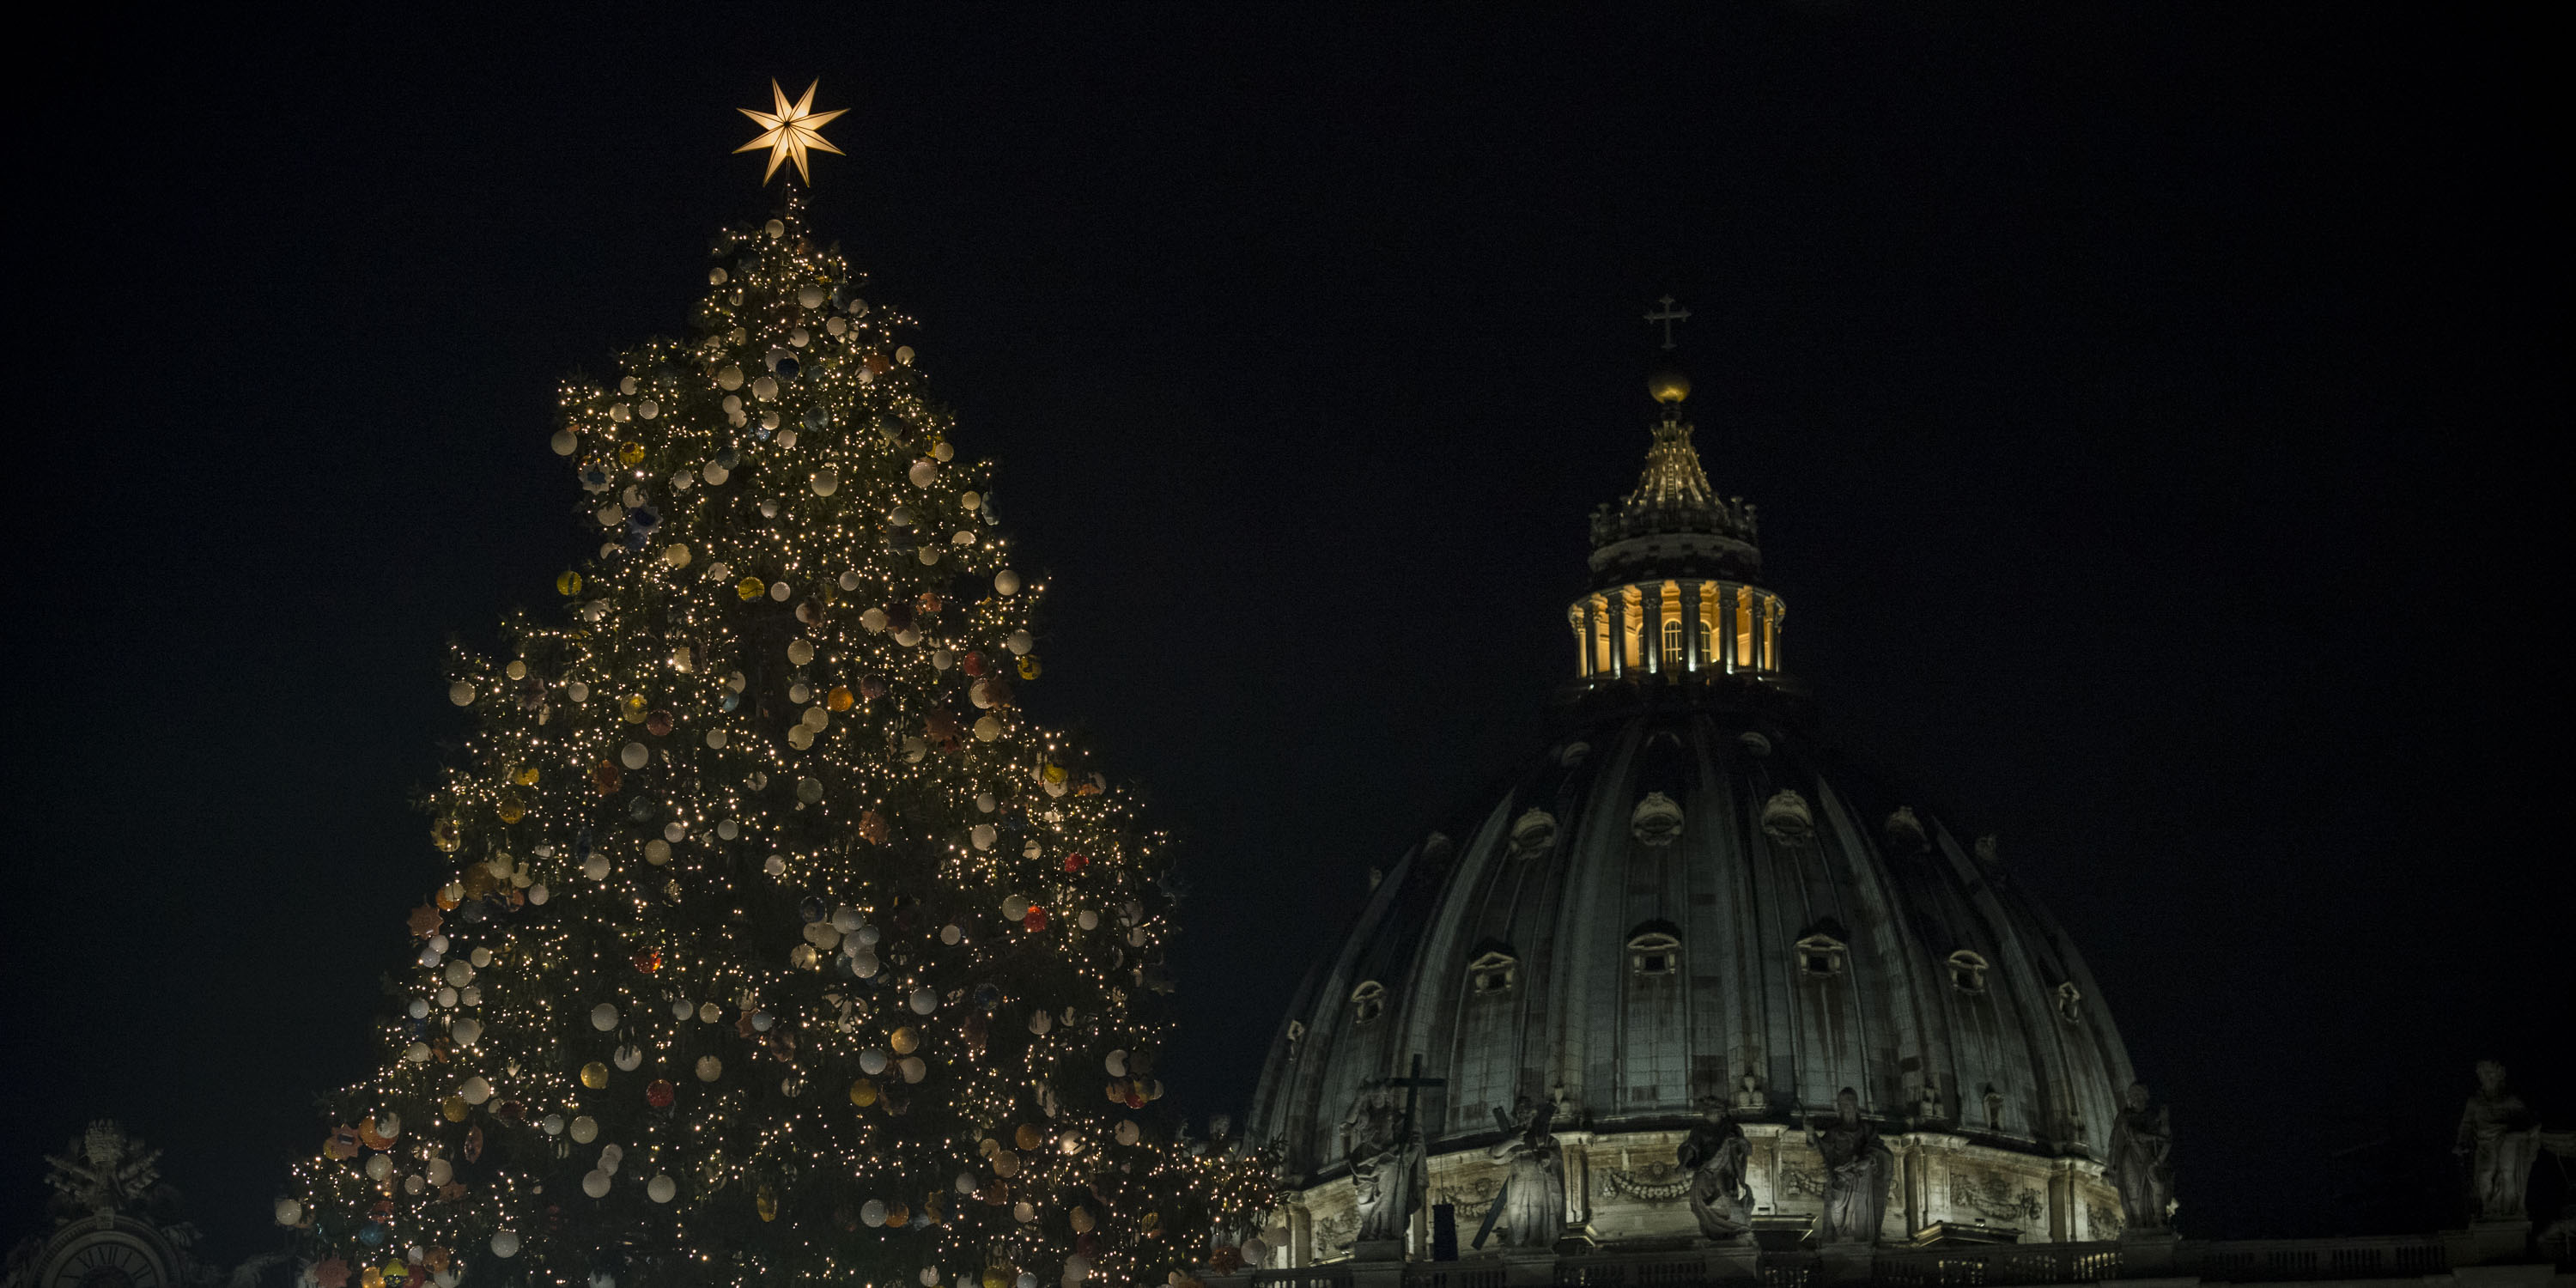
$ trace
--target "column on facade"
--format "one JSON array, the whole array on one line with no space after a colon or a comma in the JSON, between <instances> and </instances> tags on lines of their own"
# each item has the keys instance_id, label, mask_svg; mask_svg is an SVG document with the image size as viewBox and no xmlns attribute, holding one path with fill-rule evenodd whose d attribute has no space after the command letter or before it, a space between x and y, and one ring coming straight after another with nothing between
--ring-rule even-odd
<instances>
[{"instance_id":1,"label":"column on facade","mask_svg":"<svg viewBox=\"0 0 2576 1288\"><path fill-rule=\"evenodd\" d=\"M1681 582L1681 602L1683 618L1683 651L1685 671L1695 673L1707 662L1700 654L1699 639L1703 624L1703 608L1701 594L1704 583L1697 579Z\"/></svg>"}]
</instances>

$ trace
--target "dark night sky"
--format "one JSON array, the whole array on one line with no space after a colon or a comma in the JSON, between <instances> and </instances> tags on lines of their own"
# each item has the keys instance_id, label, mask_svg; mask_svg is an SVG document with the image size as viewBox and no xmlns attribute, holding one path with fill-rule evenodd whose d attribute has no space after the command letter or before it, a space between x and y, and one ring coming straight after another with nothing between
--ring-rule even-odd
<instances>
[{"instance_id":1,"label":"dark night sky","mask_svg":"<svg viewBox=\"0 0 2576 1288\"><path fill-rule=\"evenodd\" d=\"M1056 582L1038 714L1092 731L1190 845L1176 1101L1195 1113L1244 1104L1289 988L1358 904L1367 874L1538 750L1540 702L1572 663L1560 612L1580 578L1586 512L1631 484L1646 440L1644 306L1665 289L1684 298L1701 445L1719 484L1760 504L1771 579L1793 604L1788 658L1823 696L1831 733L1968 831L1992 829L2086 950L2144 1076L2176 1105L2186 1230L2211 1237L2434 1227L2452 1214L2390 1205L2442 1143L2479 1055L2499 1053L2554 1122L2576 1116L2576 1071L2541 1061L2575 994L2561 740L2568 697L2546 605L2565 597L2563 483L2538 444L2567 426L2562 102L2541 31L2336 3L2215 8L1811 5L1379 14L770 7L393 28L375 5L292 22L234 8L150 21L100 7L17 83L14 465L5 945L12 1043L0 1108L0 1239L37 1228L39 1155L109 1113L156 1142L222 1256L259 1248L283 1159L318 1140L311 1095L360 1075L378 976L403 955L402 916L441 871L407 800L461 726L439 679L444 638L483 639L583 547L570 473L545 449L554 381L649 333L680 331L716 227L766 210L737 108L817 74L847 156L818 161L819 217L920 328L921 363L966 419L960 450L998 460L1002 510Z\"/></svg>"}]
</instances>

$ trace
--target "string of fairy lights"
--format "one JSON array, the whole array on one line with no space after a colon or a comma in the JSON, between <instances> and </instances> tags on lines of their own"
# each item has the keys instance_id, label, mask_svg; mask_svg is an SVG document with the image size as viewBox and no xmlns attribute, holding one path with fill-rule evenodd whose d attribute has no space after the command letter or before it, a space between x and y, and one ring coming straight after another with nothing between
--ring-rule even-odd
<instances>
[{"instance_id":1,"label":"string of fairy lights","mask_svg":"<svg viewBox=\"0 0 2576 1288\"><path fill-rule=\"evenodd\" d=\"M501 657L454 654L451 696L477 727L430 797L431 839L457 870L408 920L419 951L380 1030L385 1067L343 1095L323 1149L299 1165L278 1219L305 1232L324 1288L458 1282L962 1285L1178 1281L1219 1231L1261 1221L1277 1197L1266 1160L1250 1152L1188 1150L1149 1114L1168 1025L1152 1002L1171 925L1161 838L1070 740L1025 718L1013 690L1043 673L1029 620L1046 590L1013 572L984 466L954 459L950 414L929 400L900 316L869 303L839 250L815 246L792 187L776 219L719 236L690 342L652 341L623 355L615 379L564 385L553 448L576 466L599 553L561 576L562 620L511 617Z\"/></svg>"}]
</instances>

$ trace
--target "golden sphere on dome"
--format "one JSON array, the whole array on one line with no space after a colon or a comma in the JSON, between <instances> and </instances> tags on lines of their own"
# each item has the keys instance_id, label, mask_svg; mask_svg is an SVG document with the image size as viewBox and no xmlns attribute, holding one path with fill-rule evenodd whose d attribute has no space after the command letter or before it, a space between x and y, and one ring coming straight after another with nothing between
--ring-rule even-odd
<instances>
[{"instance_id":1,"label":"golden sphere on dome","mask_svg":"<svg viewBox=\"0 0 2576 1288\"><path fill-rule=\"evenodd\" d=\"M1676 367L1664 366L1649 377L1647 384L1649 394L1658 403L1677 404L1686 399L1692 389L1689 377Z\"/></svg>"}]
</instances>

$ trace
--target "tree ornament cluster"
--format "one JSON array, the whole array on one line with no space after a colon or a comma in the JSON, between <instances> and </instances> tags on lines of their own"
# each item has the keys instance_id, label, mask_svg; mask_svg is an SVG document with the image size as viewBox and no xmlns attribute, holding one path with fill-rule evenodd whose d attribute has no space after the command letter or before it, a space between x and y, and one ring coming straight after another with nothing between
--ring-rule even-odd
<instances>
[{"instance_id":1,"label":"tree ornament cluster","mask_svg":"<svg viewBox=\"0 0 2576 1288\"><path fill-rule=\"evenodd\" d=\"M1015 689L1041 675L1031 615L1045 590L1016 573L984 464L959 462L897 315L868 303L838 249L815 246L792 189L777 219L718 237L691 341L652 341L621 356L616 376L564 387L552 447L574 467L597 552L556 579L562 618L509 620L504 657L454 656L448 695L476 728L430 798L430 840L451 874L405 922L418 950L381 1032L384 1068L339 1098L339 1115L277 1212L314 1244L317 1280L455 1285L466 1276L567 1282L1042 1284L1161 1279L1205 1256L1209 1228L1258 1218L1275 1195L1256 1157L1190 1153L1153 1117L1171 905L1160 884L1164 844L1078 745L1026 718Z\"/></svg>"}]
</instances>

